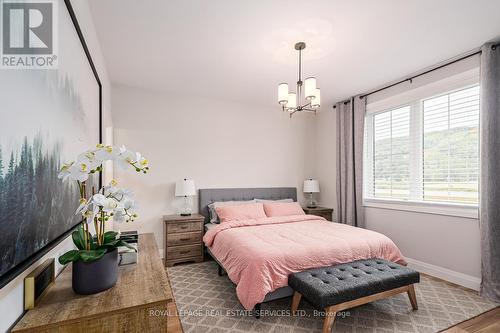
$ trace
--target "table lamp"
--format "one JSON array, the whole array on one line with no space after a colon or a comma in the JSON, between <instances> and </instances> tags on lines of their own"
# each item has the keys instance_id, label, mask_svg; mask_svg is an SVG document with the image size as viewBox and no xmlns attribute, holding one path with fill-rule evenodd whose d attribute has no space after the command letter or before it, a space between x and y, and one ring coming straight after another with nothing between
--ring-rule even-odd
<instances>
[{"instance_id":1,"label":"table lamp","mask_svg":"<svg viewBox=\"0 0 500 333\"><path fill-rule=\"evenodd\" d=\"M184 179L176 182L175 191L175 197L184 197L184 206L181 211L181 216L190 216L192 212L191 202L189 197L196 195L196 191L194 181L191 179L184 178Z\"/></svg>"},{"instance_id":2,"label":"table lamp","mask_svg":"<svg viewBox=\"0 0 500 333\"><path fill-rule=\"evenodd\" d=\"M310 196L309 200L307 203L307 208L316 208L317 206L316 202L314 201L313 194L315 193L319 193L320 191L319 183L317 180L309 179L304 181L303 187L303 191L304 193L308 193Z\"/></svg>"}]
</instances>

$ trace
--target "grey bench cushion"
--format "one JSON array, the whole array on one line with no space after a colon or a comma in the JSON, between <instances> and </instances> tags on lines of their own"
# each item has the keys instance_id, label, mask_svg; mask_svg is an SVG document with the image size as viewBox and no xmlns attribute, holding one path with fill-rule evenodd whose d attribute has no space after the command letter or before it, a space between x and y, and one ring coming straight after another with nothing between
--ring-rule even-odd
<instances>
[{"instance_id":1,"label":"grey bench cushion","mask_svg":"<svg viewBox=\"0 0 500 333\"><path fill-rule=\"evenodd\" d=\"M321 309L331 306L389 290L419 282L419 273L411 269L389 261L375 258L376 259L361 260L333 266L313 269L292 274L289 277L288 283L290 287L301 294L313 305Z\"/></svg>"}]
</instances>

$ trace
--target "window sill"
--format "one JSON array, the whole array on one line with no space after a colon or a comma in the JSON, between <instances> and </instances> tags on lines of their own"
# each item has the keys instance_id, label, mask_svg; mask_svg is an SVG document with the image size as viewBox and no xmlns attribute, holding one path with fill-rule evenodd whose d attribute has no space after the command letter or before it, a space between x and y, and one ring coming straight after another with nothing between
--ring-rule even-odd
<instances>
[{"instance_id":1,"label":"window sill","mask_svg":"<svg viewBox=\"0 0 500 333\"><path fill-rule=\"evenodd\" d=\"M363 204L364 207L368 207L406 211L438 215L452 216L475 219L478 219L478 207L475 205L460 204L444 203L432 203L411 201L384 199L373 199L364 199Z\"/></svg>"}]
</instances>

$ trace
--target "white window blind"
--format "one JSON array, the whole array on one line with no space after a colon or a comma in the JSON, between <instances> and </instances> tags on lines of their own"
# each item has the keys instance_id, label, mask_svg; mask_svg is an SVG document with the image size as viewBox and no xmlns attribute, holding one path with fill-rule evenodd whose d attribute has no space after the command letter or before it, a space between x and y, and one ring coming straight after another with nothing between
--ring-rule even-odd
<instances>
[{"instance_id":1,"label":"white window blind","mask_svg":"<svg viewBox=\"0 0 500 333\"><path fill-rule=\"evenodd\" d=\"M367 115L365 132L364 197L370 199L385 199L434 203L478 204L479 142L479 85L474 85L431 97L412 101L399 107L376 112Z\"/></svg>"},{"instance_id":2,"label":"white window blind","mask_svg":"<svg viewBox=\"0 0 500 333\"><path fill-rule=\"evenodd\" d=\"M470 203L478 203L479 149L479 138L478 134L479 118L479 87L475 86L452 93L428 99L423 101L423 119L424 123L423 148L423 200L428 201L436 201Z\"/></svg>"},{"instance_id":3,"label":"white window blind","mask_svg":"<svg viewBox=\"0 0 500 333\"><path fill-rule=\"evenodd\" d=\"M378 114L373 117L374 138L373 157L373 188L372 192L374 197L387 198L409 198L409 146L410 106L405 106L394 110Z\"/></svg>"}]
</instances>

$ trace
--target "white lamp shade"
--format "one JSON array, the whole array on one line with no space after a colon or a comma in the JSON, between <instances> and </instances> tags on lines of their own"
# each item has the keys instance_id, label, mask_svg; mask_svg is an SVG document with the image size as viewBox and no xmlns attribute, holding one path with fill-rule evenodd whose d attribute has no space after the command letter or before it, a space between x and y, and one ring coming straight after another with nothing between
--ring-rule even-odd
<instances>
[{"instance_id":1,"label":"white lamp shade","mask_svg":"<svg viewBox=\"0 0 500 333\"><path fill-rule=\"evenodd\" d=\"M310 78L306 78L304 82L304 90L305 98L308 100L314 98L316 90L316 78L312 77L308 77Z\"/></svg>"},{"instance_id":2,"label":"white lamp shade","mask_svg":"<svg viewBox=\"0 0 500 333\"><path fill-rule=\"evenodd\" d=\"M280 83L278 86L278 100L279 104L283 104L281 105L287 104L288 100L289 92L287 83Z\"/></svg>"},{"instance_id":3,"label":"white lamp shade","mask_svg":"<svg viewBox=\"0 0 500 333\"><path fill-rule=\"evenodd\" d=\"M195 196L196 194L195 184L193 180L189 179L184 179L176 182L175 191L175 196Z\"/></svg>"},{"instance_id":4,"label":"white lamp shade","mask_svg":"<svg viewBox=\"0 0 500 333\"><path fill-rule=\"evenodd\" d=\"M317 180L309 179L310 180L305 180L303 186L303 192L306 193L319 193L320 191L319 183Z\"/></svg>"},{"instance_id":5,"label":"white lamp shade","mask_svg":"<svg viewBox=\"0 0 500 333\"><path fill-rule=\"evenodd\" d=\"M311 101L311 106L314 107L318 107L322 104L321 103L320 89L316 88L315 92L315 96Z\"/></svg>"},{"instance_id":6,"label":"white lamp shade","mask_svg":"<svg viewBox=\"0 0 500 333\"><path fill-rule=\"evenodd\" d=\"M297 98L296 93L292 93L294 92L288 94L288 103L286 104L286 108L289 109L295 109L297 106Z\"/></svg>"}]
</instances>

